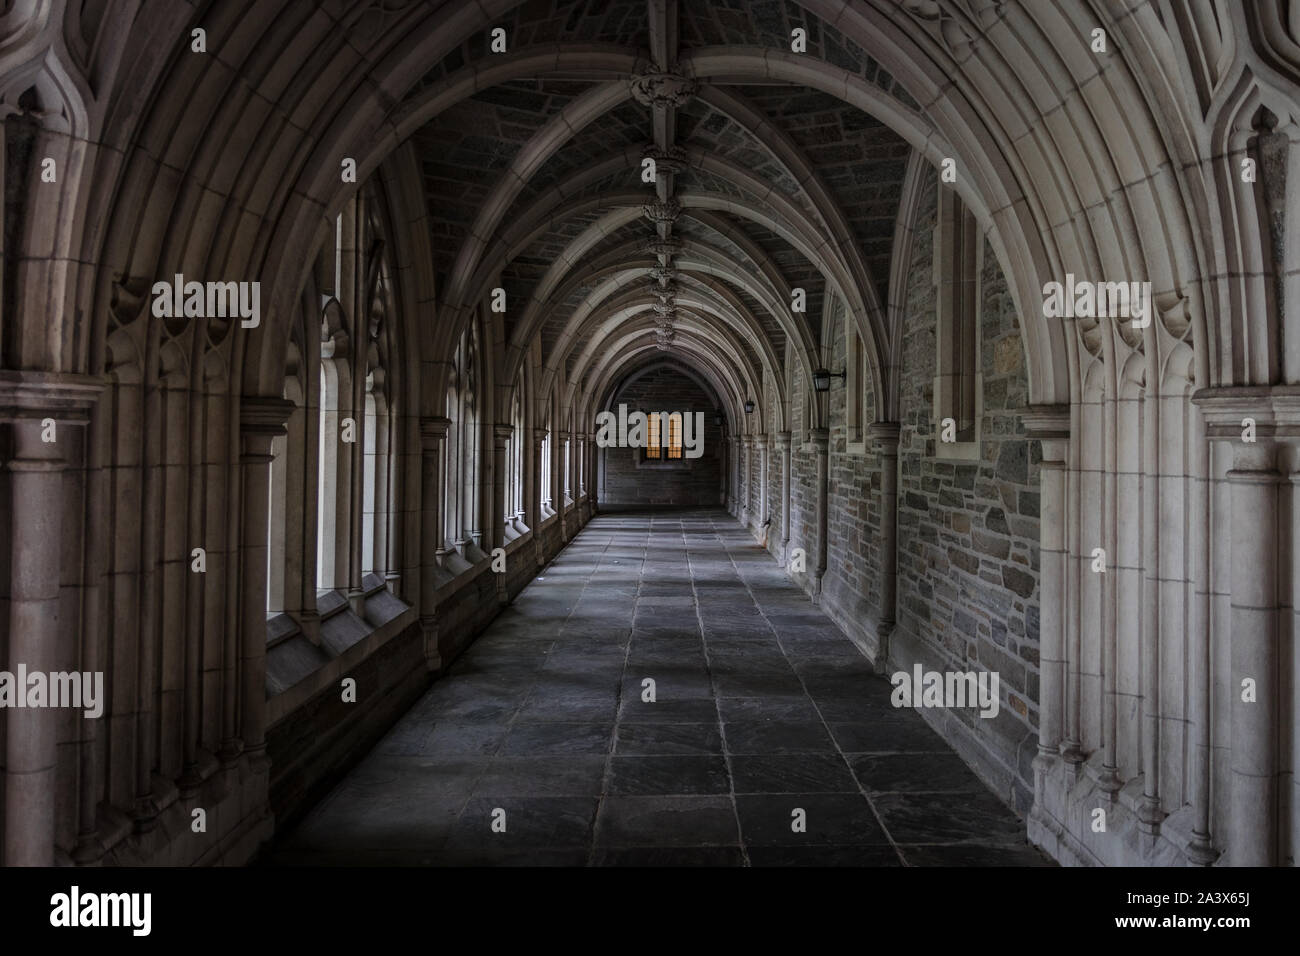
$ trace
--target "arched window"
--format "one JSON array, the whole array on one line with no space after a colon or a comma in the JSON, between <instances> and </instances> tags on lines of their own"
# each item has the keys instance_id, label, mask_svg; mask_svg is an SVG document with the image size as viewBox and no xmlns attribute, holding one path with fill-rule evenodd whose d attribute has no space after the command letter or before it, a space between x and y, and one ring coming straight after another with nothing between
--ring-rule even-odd
<instances>
[{"instance_id":1,"label":"arched window","mask_svg":"<svg viewBox=\"0 0 1300 956\"><path fill-rule=\"evenodd\" d=\"M524 460L525 437L523 415L523 402L524 380L521 370L513 389L510 420L512 428L511 437L508 443L505 517L508 524L513 519L521 520L525 511L524 500Z\"/></svg>"},{"instance_id":2,"label":"arched window","mask_svg":"<svg viewBox=\"0 0 1300 956\"><path fill-rule=\"evenodd\" d=\"M444 492L445 537L463 551L468 544L480 546L482 530L479 526L479 473L481 457L480 435L482 426L478 391L481 380L479 339L477 319L464 332L457 347L448 377L446 400L446 415L450 422L446 440L447 465Z\"/></svg>"},{"instance_id":3,"label":"arched window","mask_svg":"<svg viewBox=\"0 0 1300 956\"><path fill-rule=\"evenodd\" d=\"M346 368L329 354L325 356L323 347L319 378L320 397L318 439L317 584L317 589L328 590L346 586L346 557L339 554L340 522L339 478L342 417L340 411L341 386L346 379ZM346 520L341 526L346 530Z\"/></svg>"},{"instance_id":4,"label":"arched window","mask_svg":"<svg viewBox=\"0 0 1300 956\"><path fill-rule=\"evenodd\" d=\"M540 485L540 495L544 514L549 515L555 513L553 492L552 441L553 434L551 426L551 417L548 412L544 427L545 431L540 457L541 467L537 480Z\"/></svg>"},{"instance_id":5,"label":"arched window","mask_svg":"<svg viewBox=\"0 0 1300 956\"><path fill-rule=\"evenodd\" d=\"M376 441L379 419L376 400L373 390L373 375L368 375L366 383L363 474L362 565L363 574L370 574L383 565L376 563L376 494L377 450Z\"/></svg>"}]
</instances>

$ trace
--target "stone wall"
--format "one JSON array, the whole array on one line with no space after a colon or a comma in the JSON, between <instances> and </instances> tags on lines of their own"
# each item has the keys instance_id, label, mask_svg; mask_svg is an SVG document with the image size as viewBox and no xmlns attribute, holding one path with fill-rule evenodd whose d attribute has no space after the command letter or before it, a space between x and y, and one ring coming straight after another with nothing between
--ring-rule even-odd
<instances>
[{"instance_id":1,"label":"stone wall","mask_svg":"<svg viewBox=\"0 0 1300 956\"><path fill-rule=\"evenodd\" d=\"M1027 440L1020 417L1027 403L1028 387L1023 344L1007 283L987 242L983 251L979 313L983 410L978 455L967 461L939 456L933 411L937 321L932 241L937 209L937 176L930 170L918 218L906 295L899 454L898 595L888 661L877 663L884 671L907 670L918 660L928 670L992 670L999 674L1000 703L997 717L979 718L975 709L921 711L1008 802L1025 812L1032 801L1032 759L1036 751L1038 682L1039 446ZM881 480L879 451L865 430L877 418L874 397L868 386L863 397L862 444L849 440L846 387L836 378L829 393L828 523L827 564L818 601L846 632L866 648L876 644L881 604ZM809 431L808 403L815 400L796 364L790 396L792 452L790 547L806 551L807 572L792 575L810 593L816 592L816 448ZM843 308L835 318L830 352L832 371L846 369L849 358ZM780 461L775 456L768 475L770 497L780 497ZM750 526L757 529L762 519L751 514Z\"/></svg>"},{"instance_id":2,"label":"stone wall","mask_svg":"<svg viewBox=\"0 0 1300 956\"><path fill-rule=\"evenodd\" d=\"M598 500L612 506L653 506L662 505L708 507L718 505L721 486L721 427L713 423L716 409L713 399L692 379L673 369L664 367L647 372L620 391L610 405L616 415L619 403L626 403L629 416L633 411L703 413L704 426L700 458L658 462L644 461L642 449L612 447L597 450L603 460L602 483Z\"/></svg>"},{"instance_id":3,"label":"stone wall","mask_svg":"<svg viewBox=\"0 0 1300 956\"><path fill-rule=\"evenodd\" d=\"M872 441L866 437L866 430L876 417L874 394L869 382L862 385L861 441L850 443L847 409L848 391L834 379L828 397L830 413L827 568L822 587L828 611L840 618L857 637L874 639L872 624L878 616L880 605L881 560L880 459ZM837 372L848 367L847 335L857 330L845 328L843 308L836 323L832 369Z\"/></svg>"},{"instance_id":4,"label":"stone wall","mask_svg":"<svg viewBox=\"0 0 1300 956\"><path fill-rule=\"evenodd\" d=\"M1001 705L996 718L981 718L973 708L923 712L1003 796L1024 812L1032 804L1032 759L1036 751L1038 680L1039 445L1026 440L1020 417L1027 403L1027 380L1023 347L1011 297L991 248L985 243L980 296L980 367L983 378L983 408L978 459L967 462L937 458L937 424L933 419L933 380L936 364L936 311L932 241L937 206L933 172L916 227L906 303L899 457L898 571L897 634L891 655L904 670L919 658L929 670L990 670L999 674Z\"/></svg>"}]
</instances>

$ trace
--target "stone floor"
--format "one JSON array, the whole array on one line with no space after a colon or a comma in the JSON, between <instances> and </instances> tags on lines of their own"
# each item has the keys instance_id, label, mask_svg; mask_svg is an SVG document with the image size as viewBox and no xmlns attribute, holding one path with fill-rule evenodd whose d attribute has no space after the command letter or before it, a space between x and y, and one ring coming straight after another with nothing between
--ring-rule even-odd
<instances>
[{"instance_id":1,"label":"stone floor","mask_svg":"<svg viewBox=\"0 0 1300 956\"><path fill-rule=\"evenodd\" d=\"M1024 826L914 712L890 706L890 686L737 523L723 511L599 515L536 579L366 757L269 855L269 864L549 865L1039 865L1049 861L1024 841ZM795 810L805 811L806 832L793 832ZM655 702L643 702L645 680L654 680ZM505 832L493 832L493 814L504 810Z\"/></svg>"}]
</instances>

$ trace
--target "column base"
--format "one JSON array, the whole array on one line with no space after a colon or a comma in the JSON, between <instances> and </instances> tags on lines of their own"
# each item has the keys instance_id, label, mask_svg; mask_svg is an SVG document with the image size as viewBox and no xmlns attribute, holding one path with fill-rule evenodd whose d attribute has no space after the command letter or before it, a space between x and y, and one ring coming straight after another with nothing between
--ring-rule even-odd
<instances>
[{"instance_id":1,"label":"column base","mask_svg":"<svg viewBox=\"0 0 1300 956\"><path fill-rule=\"evenodd\" d=\"M1193 838L1187 845L1186 849L1187 857L1192 865L1207 867L1211 866L1220 858L1220 853L1212 845L1208 835L1204 834L1194 833Z\"/></svg>"}]
</instances>

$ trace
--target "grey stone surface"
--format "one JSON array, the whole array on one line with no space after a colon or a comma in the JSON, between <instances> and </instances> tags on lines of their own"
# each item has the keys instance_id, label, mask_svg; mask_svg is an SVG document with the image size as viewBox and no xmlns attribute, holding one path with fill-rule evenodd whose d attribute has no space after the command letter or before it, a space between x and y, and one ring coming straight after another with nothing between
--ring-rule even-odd
<instances>
[{"instance_id":1,"label":"grey stone surface","mask_svg":"<svg viewBox=\"0 0 1300 956\"><path fill-rule=\"evenodd\" d=\"M270 859L271 864L565 865L967 865L1039 862L1038 853L1024 845L1022 824L915 713L890 706L890 688L839 630L782 575L733 519L718 510L598 516L545 570L293 832L285 836ZM611 599L608 592L627 587L604 576L613 563L634 571L635 589ZM642 680L655 680L655 700L644 700ZM791 829L795 809L804 811L806 830ZM504 811L505 832L493 832L494 811ZM629 626L617 609L627 607L637 614Z\"/></svg>"}]
</instances>

